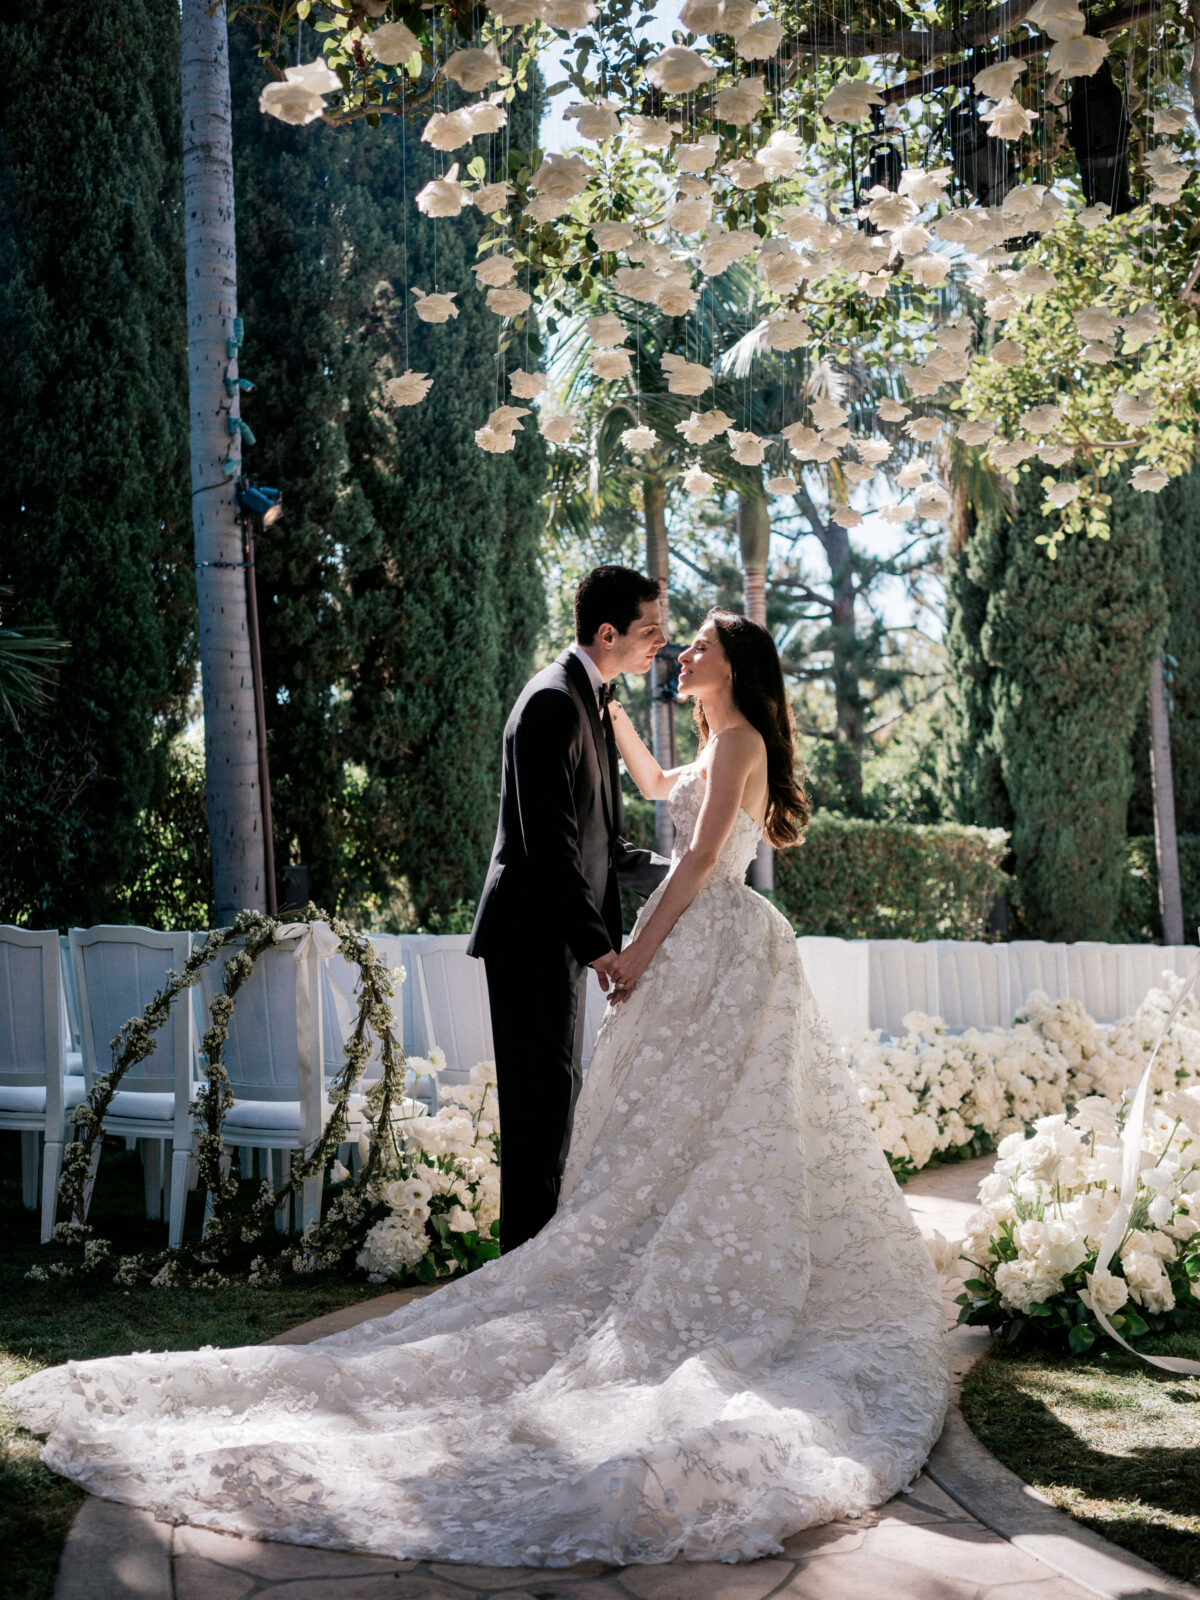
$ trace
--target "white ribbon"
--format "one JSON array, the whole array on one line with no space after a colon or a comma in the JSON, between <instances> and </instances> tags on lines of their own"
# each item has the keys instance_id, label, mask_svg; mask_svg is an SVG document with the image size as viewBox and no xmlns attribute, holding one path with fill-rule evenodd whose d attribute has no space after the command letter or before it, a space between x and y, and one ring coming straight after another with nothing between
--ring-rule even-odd
<instances>
[{"instance_id":1,"label":"white ribbon","mask_svg":"<svg viewBox=\"0 0 1200 1600\"><path fill-rule=\"evenodd\" d=\"M324 1102L324 1082L318 1081L323 1061L323 1042L320 1036L320 964L338 951L340 941L328 924L318 922L281 924L276 930L276 943L293 939L297 941L292 957L300 967L297 977L297 1041L302 1088L301 1105L307 1108L306 1125L302 1132L303 1141L307 1146L321 1136L321 1107Z\"/></svg>"},{"instance_id":2,"label":"white ribbon","mask_svg":"<svg viewBox=\"0 0 1200 1600\"><path fill-rule=\"evenodd\" d=\"M1122 1136L1122 1175L1119 1199L1097 1251L1096 1272L1107 1271L1123 1240L1136 1197L1141 1163L1141 1149L1146 1106L1152 1073L1159 1051L1200 972L1200 959L1194 965L1162 1026L1141 1080L1130 1104ZM1096 1303L1093 1295L1092 1310L1102 1328L1112 1339L1147 1363L1180 1375L1200 1375L1200 1362L1180 1358L1152 1356L1136 1349L1123 1338Z\"/></svg>"}]
</instances>

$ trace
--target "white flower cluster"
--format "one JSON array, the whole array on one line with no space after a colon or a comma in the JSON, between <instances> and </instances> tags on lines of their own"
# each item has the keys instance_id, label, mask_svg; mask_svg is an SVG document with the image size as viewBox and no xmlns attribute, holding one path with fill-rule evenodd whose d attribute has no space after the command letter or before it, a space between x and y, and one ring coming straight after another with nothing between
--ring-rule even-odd
<instances>
[{"instance_id":1,"label":"white flower cluster","mask_svg":"<svg viewBox=\"0 0 1200 1600\"><path fill-rule=\"evenodd\" d=\"M469 1084L442 1090L442 1106L435 1115L406 1118L399 1139L399 1167L378 1184L378 1195L388 1212L369 1229L356 1261L374 1282L404 1278L426 1263L429 1278L473 1267L497 1252L491 1231L500 1214L499 1119L494 1064L486 1061L471 1069ZM427 1064L411 1057L409 1064L418 1071Z\"/></svg>"}]
</instances>

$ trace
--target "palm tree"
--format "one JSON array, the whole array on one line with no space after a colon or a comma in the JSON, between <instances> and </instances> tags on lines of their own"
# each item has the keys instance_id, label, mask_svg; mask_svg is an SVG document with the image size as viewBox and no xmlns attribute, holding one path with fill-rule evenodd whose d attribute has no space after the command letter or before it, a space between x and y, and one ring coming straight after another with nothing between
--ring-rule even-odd
<instances>
[{"instance_id":1,"label":"palm tree","mask_svg":"<svg viewBox=\"0 0 1200 1600\"><path fill-rule=\"evenodd\" d=\"M37 710L47 703L56 672L58 656L70 646L47 630L32 631L0 625L0 709L16 730L19 726L19 712ZM0 594L10 594L11 590L3 589Z\"/></svg>"}]
</instances>

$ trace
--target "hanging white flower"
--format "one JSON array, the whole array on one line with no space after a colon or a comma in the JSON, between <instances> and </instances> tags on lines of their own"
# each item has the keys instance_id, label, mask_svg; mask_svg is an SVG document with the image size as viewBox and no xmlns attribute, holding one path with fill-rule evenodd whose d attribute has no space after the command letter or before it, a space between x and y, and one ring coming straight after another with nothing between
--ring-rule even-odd
<instances>
[{"instance_id":1,"label":"hanging white flower","mask_svg":"<svg viewBox=\"0 0 1200 1600\"><path fill-rule=\"evenodd\" d=\"M645 303L653 303L662 282L653 268L621 266L613 275L610 281L611 288L618 294Z\"/></svg>"},{"instance_id":2,"label":"hanging white flower","mask_svg":"<svg viewBox=\"0 0 1200 1600\"><path fill-rule=\"evenodd\" d=\"M548 198L563 201L574 199L585 190L595 170L581 157L549 152L530 179L530 186Z\"/></svg>"},{"instance_id":3,"label":"hanging white flower","mask_svg":"<svg viewBox=\"0 0 1200 1600\"><path fill-rule=\"evenodd\" d=\"M733 426L734 419L718 408L702 413L693 411L686 420L676 424L676 431L680 433L688 443L698 447L703 447Z\"/></svg>"},{"instance_id":4,"label":"hanging white flower","mask_svg":"<svg viewBox=\"0 0 1200 1600\"><path fill-rule=\"evenodd\" d=\"M510 317L524 314L532 306L532 297L525 291L516 288L508 287L490 289L485 298L486 307L494 313L503 317Z\"/></svg>"},{"instance_id":5,"label":"hanging white flower","mask_svg":"<svg viewBox=\"0 0 1200 1600\"><path fill-rule=\"evenodd\" d=\"M420 52L420 41L403 22L394 22L381 25L362 35L364 48L383 65L404 65Z\"/></svg>"},{"instance_id":6,"label":"hanging white flower","mask_svg":"<svg viewBox=\"0 0 1200 1600\"><path fill-rule=\"evenodd\" d=\"M1062 509L1080 497L1080 489L1077 483L1063 481L1052 485L1048 491L1046 497L1048 506L1054 509Z\"/></svg>"},{"instance_id":7,"label":"hanging white flower","mask_svg":"<svg viewBox=\"0 0 1200 1600\"><path fill-rule=\"evenodd\" d=\"M635 238L634 230L626 224L613 221L603 221L593 225L592 233L597 249L601 251L617 251L627 248Z\"/></svg>"},{"instance_id":8,"label":"hanging white flower","mask_svg":"<svg viewBox=\"0 0 1200 1600\"><path fill-rule=\"evenodd\" d=\"M935 417L924 416L912 418L905 423L903 431L906 435L920 442L930 442L938 436L942 428L942 421Z\"/></svg>"},{"instance_id":9,"label":"hanging white flower","mask_svg":"<svg viewBox=\"0 0 1200 1600\"><path fill-rule=\"evenodd\" d=\"M670 122L666 117L630 113L624 117L622 125L623 131L630 142L646 150L668 150L676 132L681 131L681 124Z\"/></svg>"},{"instance_id":10,"label":"hanging white flower","mask_svg":"<svg viewBox=\"0 0 1200 1600\"><path fill-rule=\"evenodd\" d=\"M538 195L531 199L523 208L523 214L540 224L552 221L568 209L571 202L546 195Z\"/></svg>"},{"instance_id":11,"label":"hanging white flower","mask_svg":"<svg viewBox=\"0 0 1200 1600\"><path fill-rule=\"evenodd\" d=\"M426 293L417 287L411 291L417 297L416 312L418 319L433 324L442 324L459 315L459 308L453 304L456 292L442 293Z\"/></svg>"},{"instance_id":12,"label":"hanging white flower","mask_svg":"<svg viewBox=\"0 0 1200 1600\"><path fill-rule=\"evenodd\" d=\"M671 45L645 63L645 75L652 84L665 94L686 94L711 81L716 74L716 67L696 51L683 46Z\"/></svg>"},{"instance_id":13,"label":"hanging white flower","mask_svg":"<svg viewBox=\"0 0 1200 1600\"><path fill-rule=\"evenodd\" d=\"M755 153L754 160L772 180L793 174L798 167L805 147L798 135L786 130L777 130L770 135L766 145Z\"/></svg>"},{"instance_id":14,"label":"hanging white flower","mask_svg":"<svg viewBox=\"0 0 1200 1600\"><path fill-rule=\"evenodd\" d=\"M778 52L783 36L783 27L777 19L770 17L754 23L741 34L738 41L738 53L744 60L753 61L770 59Z\"/></svg>"},{"instance_id":15,"label":"hanging white flower","mask_svg":"<svg viewBox=\"0 0 1200 1600\"><path fill-rule=\"evenodd\" d=\"M1000 100L995 106L980 114L980 120L988 124L988 136L1012 142L1028 134L1038 117L1038 113L1028 111L1011 95Z\"/></svg>"},{"instance_id":16,"label":"hanging white flower","mask_svg":"<svg viewBox=\"0 0 1200 1600\"><path fill-rule=\"evenodd\" d=\"M1153 116L1153 131L1157 134L1170 135L1184 130L1188 125L1189 115L1187 110L1181 107L1170 107L1154 111Z\"/></svg>"},{"instance_id":17,"label":"hanging white flower","mask_svg":"<svg viewBox=\"0 0 1200 1600\"><path fill-rule=\"evenodd\" d=\"M715 276L725 271L734 261L756 252L759 247L759 236L750 229L721 230L704 242L700 250L698 260L699 271L706 276Z\"/></svg>"},{"instance_id":18,"label":"hanging white flower","mask_svg":"<svg viewBox=\"0 0 1200 1600\"><path fill-rule=\"evenodd\" d=\"M1025 347L1016 340L1006 338L998 341L993 347L991 353L991 358L1003 365L1010 367L1016 367L1023 363L1025 356Z\"/></svg>"},{"instance_id":19,"label":"hanging white flower","mask_svg":"<svg viewBox=\"0 0 1200 1600\"><path fill-rule=\"evenodd\" d=\"M988 456L994 465L1005 470L1018 466L1032 455L1037 454L1037 446L1027 441L993 438L988 447Z\"/></svg>"},{"instance_id":20,"label":"hanging white flower","mask_svg":"<svg viewBox=\"0 0 1200 1600\"><path fill-rule=\"evenodd\" d=\"M688 32L704 35L724 34L737 37L744 33L750 26L755 14L754 0L686 0L679 14L679 23Z\"/></svg>"},{"instance_id":21,"label":"hanging white flower","mask_svg":"<svg viewBox=\"0 0 1200 1600\"><path fill-rule=\"evenodd\" d=\"M529 372L523 369L515 369L509 375L509 382L513 395L520 399L533 399L548 391L548 380L546 374L539 372Z\"/></svg>"},{"instance_id":22,"label":"hanging white flower","mask_svg":"<svg viewBox=\"0 0 1200 1600\"><path fill-rule=\"evenodd\" d=\"M863 518L860 512L844 503L835 501L830 503L829 510L830 520L846 529L851 529L861 524Z\"/></svg>"},{"instance_id":23,"label":"hanging white flower","mask_svg":"<svg viewBox=\"0 0 1200 1600\"><path fill-rule=\"evenodd\" d=\"M1101 305L1093 305L1073 314L1073 319L1080 336L1085 339L1093 339L1112 341L1116 336L1118 329L1117 319L1108 307Z\"/></svg>"},{"instance_id":24,"label":"hanging white flower","mask_svg":"<svg viewBox=\"0 0 1200 1600\"><path fill-rule=\"evenodd\" d=\"M464 206L469 203L470 195L463 185L456 181L459 169L456 162L442 178L431 179L415 197L416 206L424 215L434 218L457 216Z\"/></svg>"},{"instance_id":25,"label":"hanging white flower","mask_svg":"<svg viewBox=\"0 0 1200 1600\"><path fill-rule=\"evenodd\" d=\"M901 402L891 398L886 398L878 404L877 413L880 419L887 422L900 422L910 415L910 408Z\"/></svg>"},{"instance_id":26,"label":"hanging white flower","mask_svg":"<svg viewBox=\"0 0 1200 1600\"><path fill-rule=\"evenodd\" d=\"M946 323L935 333L935 344L941 349L960 354L970 349L974 338L974 330L969 322Z\"/></svg>"},{"instance_id":27,"label":"hanging white flower","mask_svg":"<svg viewBox=\"0 0 1200 1600\"><path fill-rule=\"evenodd\" d=\"M782 497L796 494L799 486L795 478L787 474L770 477L766 481L764 487L767 493L773 496Z\"/></svg>"},{"instance_id":28,"label":"hanging white flower","mask_svg":"<svg viewBox=\"0 0 1200 1600\"><path fill-rule=\"evenodd\" d=\"M772 238L765 241L758 254L757 269L760 276L772 291L781 295L792 294L804 278L805 258L800 255L784 239Z\"/></svg>"},{"instance_id":29,"label":"hanging white flower","mask_svg":"<svg viewBox=\"0 0 1200 1600\"><path fill-rule=\"evenodd\" d=\"M510 27L524 27L541 19L544 0L483 0L488 9L504 25Z\"/></svg>"},{"instance_id":30,"label":"hanging white flower","mask_svg":"<svg viewBox=\"0 0 1200 1600\"><path fill-rule=\"evenodd\" d=\"M1041 404L1028 409L1019 415L1018 423L1026 432L1038 436L1049 435L1062 422L1062 407L1051 404Z\"/></svg>"},{"instance_id":31,"label":"hanging white flower","mask_svg":"<svg viewBox=\"0 0 1200 1600\"><path fill-rule=\"evenodd\" d=\"M657 443L657 435L654 429L643 424L622 431L620 438L620 442L625 449L634 454L640 454L654 447Z\"/></svg>"},{"instance_id":32,"label":"hanging white flower","mask_svg":"<svg viewBox=\"0 0 1200 1600\"><path fill-rule=\"evenodd\" d=\"M1085 229L1090 230L1110 220L1112 213L1109 205L1105 203L1096 203L1081 209L1076 215L1076 219Z\"/></svg>"},{"instance_id":33,"label":"hanging white flower","mask_svg":"<svg viewBox=\"0 0 1200 1600\"><path fill-rule=\"evenodd\" d=\"M918 460L914 460L905 464L895 475L894 482L903 489L915 488L922 483L931 470L928 463Z\"/></svg>"},{"instance_id":34,"label":"hanging white flower","mask_svg":"<svg viewBox=\"0 0 1200 1600\"><path fill-rule=\"evenodd\" d=\"M919 207L941 201L953 172L950 166L933 170L906 168L902 173L898 190L899 194L910 199Z\"/></svg>"},{"instance_id":35,"label":"hanging white flower","mask_svg":"<svg viewBox=\"0 0 1200 1600\"><path fill-rule=\"evenodd\" d=\"M432 380L425 374L408 369L400 376L389 380L384 387L384 396L390 404L396 406L412 406L423 401L432 385Z\"/></svg>"},{"instance_id":36,"label":"hanging white flower","mask_svg":"<svg viewBox=\"0 0 1200 1600\"><path fill-rule=\"evenodd\" d=\"M707 171L717 159L720 147L719 135L707 134L699 137L695 142L678 144L673 152L676 165L681 172L700 173Z\"/></svg>"},{"instance_id":37,"label":"hanging white flower","mask_svg":"<svg viewBox=\"0 0 1200 1600\"><path fill-rule=\"evenodd\" d=\"M1076 0L1038 0L1025 17L1031 25L1042 29L1052 40L1058 41L1082 35L1087 24Z\"/></svg>"},{"instance_id":38,"label":"hanging white flower","mask_svg":"<svg viewBox=\"0 0 1200 1600\"><path fill-rule=\"evenodd\" d=\"M1073 458L1075 451L1070 447L1063 445L1042 444L1038 447L1037 454L1038 459L1051 466L1057 468L1065 464Z\"/></svg>"},{"instance_id":39,"label":"hanging white flower","mask_svg":"<svg viewBox=\"0 0 1200 1600\"><path fill-rule=\"evenodd\" d=\"M935 483L921 484L914 497L914 508L917 514L925 520L938 521L949 515L951 508L951 498L943 487Z\"/></svg>"},{"instance_id":40,"label":"hanging white flower","mask_svg":"<svg viewBox=\"0 0 1200 1600\"><path fill-rule=\"evenodd\" d=\"M668 375L668 389L670 393L687 396L698 396L713 385L712 371L705 365L688 361L678 354L666 353L661 358L661 366Z\"/></svg>"},{"instance_id":41,"label":"hanging white flower","mask_svg":"<svg viewBox=\"0 0 1200 1600\"><path fill-rule=\"evenodd\" d=\"M1023 296L1046 292L1057 286L1057 279L1054 273L1037 263L1022 268L1012 275L1012 287Z\"/></svg>"},{"instance_id":42,"label":"hanging white flower","mask_svg":"<svg viewBox=\"0 0 1200 1600\"><path fill-rule=\"evenodd\" d=\"M490 453L508 453L514 450L516 441L515 431L507 429L498 429L486 426L475 430L474 437L477 446Z\"/></svg>"},{"instance_id":43,"label":"hanging white flower","mask_svg":"<svg viewBox=\"0 0 1200 1600\"><path fill-rule=\"evenodd\" d=\"M851 461L842 461L841 466L841 471L845 479L852 485L857 485L870 480L875 476L875 471L872 466Z\"/></svg>"},{"instance_id":44,"label":"hanging white flower","mask_svg":"<svg viewBox=\"0 0 1200 1600\"><path fill-rule=\"evenodd\" d=\"M862 461L873 467L881 464L891 455L892 447L887 441L868 438L854 438L851 443Z\"/></svg>"},{"instance_id":45,"label":"hanging white flower","mask_svg":"<svg viewBox=\"0 0 1200 1600\"><path fill-rule=\"evenodd\" d=\"M932 236L930 231L918 222L910 222L890 232L890 240L893 256L910 259L919 255L930 247Z\"/></svg>"},{"instance_id":46,"label":"hanging white flower","mask_svg":"<svg viewBox=\"0 0 1200 1600\"><path fill-rule=\"evenodd\" d=\"M814 425L822 431L838 427L846 421L849 415L848 410L825 396L820 396L812 402L810 409Z\"/></svg>"},{"instance_id":47,"label":"hanging white flower","mask_svg":"<svg viewBox=\"0 0 1200 1600\"><path fill-rule=\"evenodd\" d=\"M785 351L805 346L811 338L811 328L800 312L784 309L774 313L768 318L764 333L764 341L769 349L776 351Z\"/></svg>"},{"instance_id":48,"label":"hanging white flower","mask_svg":"<svg viewBox=\"0 0 1200 1600\"><path fill-rule=\"evenodd\" d=\"M1136 489L1144 492L1157 493L1170 481L1169 475L1160 468L1144 465L1135 469L1131 478L1132 486Z\"/></svg>"},{"instance_id":49,"label":"hanging white flower","mask_svg":"<svg viewBox=\"0 0 1200 1600\"><path fill-rule=\"evenodd\" d=\"M1086 343L1080 351L1080 360L1087 363L1097 365L1107 365L1116 359L1116 351L1113 345L1103 340L1097 340Z\"/></svg>"},{"instance_id":50,"label":"hanging white flower","mask_svg":"<svg viewBox=\"0 0 1200 1600\"><path fill-rule=\"evenodd\" d=\"M829 223L818 217L804 206L786 205L781 208L780 219L784 232L793 243L806 244L817 250L828 250L840 240L841 232L837 225Z\"/></svg>"},{"instance_id":51,"label":"hanging white flower","mask_svg":"<svg viewBox=\"0 0 1200 1600\"><path fill-rule=\"evenodd\" d=\"M832 454L836 454L836 447L827 446L817 432L812 428L799 422L795 422L784 427L780 430L792 453L799 461L830 459Z\"/></svg>"},{"instance_id":52,"label":"hanging white flower","mask_svg":"<svg viewBox=\"0 0 1200 1600\"><path fill-rule=\"evenodd\" d=\"M976 73L973 79L975 93L986 98L997 100L1014 97L1016 81L1026 70L1027 63L1010 58L993 64Z\"/></svg>"},{"instance_id":53,"label":"hanging white flower","mask_svg":"<svg viewBox=\"0 0 1200 1600\"><path fill-rule=\"evenodd\" d=\"M993 418L985 416L962 423L958 429L958 438L964 443L970 446L981 446L987 444L995 437L997 425Z\"/></svg>"},{"instance_id":54,"label":"hanging white flower","mask_svg":"<svg viewBox=\"0 0 1200 1600\"><path fill-rule=\"evenodd\" d=\"M689 281L673 277L664 281L652 300L665 315L673 317L685 316L693 310L698 302L698 296L692 289Z\"/></svg>"},{"instance_id":55,"label":"hanging white flower","mask_svg":"<svg viewBox=\"0 0 1200 1600\"><path fill-rule=\"evenodd\" d=\"M498 253L476 264L472 269L481 285L498 287L508 284L517 276L517 266L512 257Z\"/></svg>"},{"instance_id":56,"label":"hanging white flower","mask_svg":"<svg viewBox=\"0 0 1200 1600\"><path fill-rule=\"evenodd\" d=\"M965 209L957 208L934 220L932 230L939 239L954 243L964 243L972 239L976 231L976 214Z\"/></svg>"},{"instance_id":57,"label":"hanging white flower","mask_svg":"<svg viewBox=\"0 0 1200 1600\"><path fill-rule=\"evenodd\" d=\"M770 182L770 174L755 159L742 157L727 161L721 169L738 190L746 191Z\"/></svg>"},{"instance_id":58,"label":"hanging white flower","mask_svg":"<svg viewBox=\"0 0 1200 1600\"><path fill-rule=\"evenodd\" d=\"M466 107L449 113L435 112L429 117L421 133L421 140L436 150L444 152L457 149L469 142L474 136L470 120L466 114Z\"/></svg>"},{"instance_id":59,"label":"hanging white flower","mask_svg":"<svg viewBox=\"0 0 1200 1600\"><path fill-rule=\"evenodd\" d=\"M593 22L598 14L597 6L589 0L541 0L541 12L543 20L551 27L564 32L578 32Z\"/></svg>"},{"instance_id":60,"label":"hanging white flower","mask_svg":"<svg viewBox=\"0 0 1200 1600\"><path fill-rule=\"evenodd\" d=\"M596 377L604 381L614 381L630 377L632 370L630 353L622 348L592 351L589 356L589 363Z\"/></svg>"},{"instance_id":61,"label":"hanging white flower","mask_svg":"<svg viewBox=\"0 0 1200 1600\"><path fill-rule=\"evenodd\" d=\"M588 336L597 349L611 348L623 344L628 335L624 325L618 316L612 313L604 313L585 319Z\"/></svg>"},{"instance_id":62,"label":"hanging white flower","mask_svg":"<svg viewBox=\"0 0 1200 1600\"><path fill-rule=\"evenodd\" d=\"M606 98L594 102L580 103L568 107L563 114L564 120L575 121L579 137L590 141L601 142L618 134L621 128L618 114L619 102Z\"/></svg>"},{"instance_id":63,"label":"hanging white flower","mask_svg":"<svg viewBox=\"0 0 1200 1600\"><path fill-rule=\"evenodd\" d=\"M750 77L737 82L716 94L714 98L715 116L719 119L737 126L747 126L759 116L766 91L765 79L757 77Z\"/></svg>"},{"instance_id":64,"label":"hanging white flower","mask_svg":"<svg viewBox=\"0 0 1200 1600\"><path fill-rule=\"evenodd\" d=\"M539 433L550 442L556 444L566 443L578 428L581 419L571 413L564 413L553 417L542 417L539 423Z\"/></svg>"},{"instance_id":65,"label":"hanging white flower","mask_svg":"<svg viewBox=\"0 0 1200 1600\"><path fill-rule=\"evenodd\" d=\"M513 190L509 183L502 181L481 186L470 194L470 201L482 214L491 215L505 210Z\"/></svg>"},{"instance_id":66,"label":"hanging white flower","mask_svg":"<svg viewBox=\"0 0 1200 1600\"><path fill-rule=\"evenodd\" d=\"M926 253L910 259L905 262L906 269L915 281L925 287L933 287L942 283L950 272L951 262L949 258L935 253Z\"/></svg>"},{"instance_id":67,"label":"hanging white flower","mask_svg":"<svg viewBox=\"0 0 1200 1600\"><path fill-rule=\"evenodd\" d=\"M703 198L688 196L679 196L667 207L664 217L665 224L680 233L696 232L706 226L711 218L713 203L711 197Z\"/></svg>"},{"instance_id":68,"label":"hanging white flower","mask_svg":"<svg viewBox=\"0 0 1200 1600\"><path fill-rule=\"evenodd\" d=\"M1157 309L1151 305L1145 305L1132 314L1119 318L1124 332L1123 354L1135 353L1145 345L1155 340L1161 332L1161 321Z\"/></svg>"},{"instance_id":69,"label":"hanging white flower","mask_svg":"<svg viewBox=\"0 0 1200 1600\"><path fill-rule=\"evenodd\" d=\"M715 486L716 481L714 477L703 470L699 463L691 463L683 475L682 482L685 490L688 495L695 498L701 498L707 496Z\"/></svg>"},{"instance_id":70,"label":"hanging white flower","mask_svg":"<svg viewBox=\"0 0 1200 1600\"><path fill-rule=\"evenodd\" d=\"M894 503L881 508L878 514L885 521L896 526L908 522L913 514L912 508L900 504Z\"/></svg>"},{"instance_id":71,"label":"hanging white flower","mask_svg":"<svg viewBox=\"0 0 1200 1600\"><path fill-rule=\"evenodd\" d=\"M1085 36L1067 38L1055 44L1049 52L1047 64L1049 71L1058 73L1064 78L1071 78L1094 75L1109 52L1109 47L1104 38Z\"/></svg>"},{"instance_id":72,"label":"hanging white flower","mask_svg":"<svg viewBox=\"0 0 1200 1600\"><path fill-rule=\"evenodd\" d=\"M899 227L911 220L916 214L919 208L912 199L892 192L883 185L875 185L866 193L867 204L859 208L858 215L867 219L877 227L885 231Z\"/></svg>"},{"instance_id":73,"label":"hanging white flower","mask_svg":"<svg viewBox=\"0 0 1200 1600\"><path fill-rule=\"evenodd\" d=\"M872 107L884 104L880 90L862 79L844 79L825 98L822 104L822 113L826 120L836 123L856 123L862 121L869 113Z\"/></svg>"},{"instance_id":74,"label":"hanging white flower","mask_svg":"<svg viewBox=\"0 0 1200 1600\"><path fill-rule=\"evenodd\" d=\"M891 284L890 274L885 270L874 274L865 272L861 273L858 280L858 290L873 299L883 299L889 291Z\"/></svg>"},{"instance_id":75,"label":"hanging white flower","mask_svg":"<svg viewBox=\"0 0 1200 1600\"><path fill-rule=\"evenodd\" d=\"M490 429L512 431L518 426L520 419L531 414L529 408L506 405L501 405L490 414L485 425Z\"/></svg>"},{"instance_id":76,"label":"hanging white flower","mask_svg":"<svg viewBox=\"0 0 1200 1600\"><path fill-rule=\"evenodd\" d=\"M728 434L732 459L740 464L751 466L762 464L767 445L767 441L751 431L739 431L730 429Z\"/></svg>"},{"instance_id":77,"label":"hanging white flower","mask_svg":"<svg viewBox=\"0 0 1200 1600\"><path fill-rule=\"evenodd\" d=\"M327 108L323 96L341 89L341 82L323 61L318 60L299 67L285 68L285 81L266 84L259 97L259 110L293 126L303 126L321 117Z\"/></svg>"},{"instance_id":78,"label":"hanging white flower","mask_svg":"<svg viewBox=\"0 0 1200 1600\"><path fill-rule=\"evenodd\" d=\"M491 41L485 48L475 48L456 50L447 58L444 70L447 77L467 92L476 93L483 91L491 82L500 81L507 82L509 75L501 60L495 42Z\"/></svg>"}]
</instances>

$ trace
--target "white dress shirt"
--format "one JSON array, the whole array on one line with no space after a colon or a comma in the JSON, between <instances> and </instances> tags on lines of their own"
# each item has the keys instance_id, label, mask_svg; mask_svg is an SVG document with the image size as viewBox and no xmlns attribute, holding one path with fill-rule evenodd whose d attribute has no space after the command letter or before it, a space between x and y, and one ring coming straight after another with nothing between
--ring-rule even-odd
<instances>
[{"instance_id":1,"label":"white dress shirt","mask_svg":"<svg viewBox=\"0 0 1200 1600\"><path fill-rule=\"evenodd\" d=\"M600 705L600 696L605 683L599 669L591 657L577 642L572 642L570 649L583 664L596 696L598 709Z\"/></svg>"}]
</instances>

